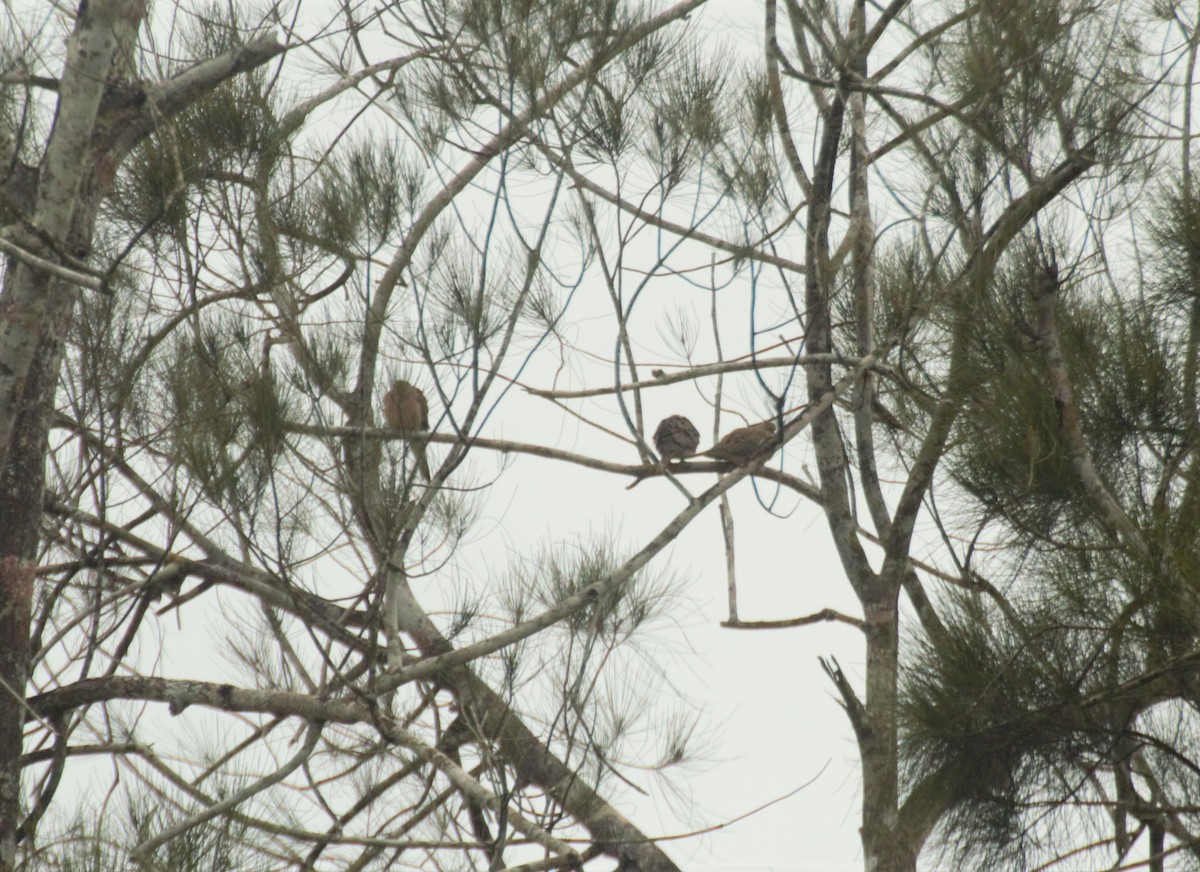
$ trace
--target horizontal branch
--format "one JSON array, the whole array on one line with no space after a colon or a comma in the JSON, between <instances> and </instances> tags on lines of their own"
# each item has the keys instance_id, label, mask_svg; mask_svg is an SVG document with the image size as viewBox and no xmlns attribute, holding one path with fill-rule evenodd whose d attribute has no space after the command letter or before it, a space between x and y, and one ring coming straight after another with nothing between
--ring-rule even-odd
<instances>
[{"instance_id":1,"label":"horizontal branch","mask_svg":"<svg viewBox=\"0 0 1200 872\"><path fill-rule=\"evenodd\" d=\"M52 275L78 287L104 293L112 293L106 290L101 279L45 259L36 255L6 238L6 234L0 233L0 250L29 266Z\"/></svg>"},{"instance_id":2,"label":"horizontal branch","mask_svg":"<svg viewBox=\"0 0 1200 872\"><path fill-rule=\"evenodd\" d=\"M359 437L367 439L388 440L398 439L403 440L418 439L422 441L444 444L467 444L473 448L480 448L505 453L523 454L568 462L584 467L621 474L636 475L647 467L642 464L628 464L605 461L551 447L516 441L463 436L433 431L409 431L387 428L340 426L321 426L301 424L286 424L285 429L290 432L317 437Z\"/></svg>"},{"instance_id":3,"label":"horizontal branch","mask_svg":"<svg viewBox=\"0 0 1200 872\"><path fill-rule=\"evenodd\" d=\"M139 676L114 676L85 679L32 697L27 701L29 709L41 717L53 717L82 706L119 700L166 703L172 715L178 715L191 705L199 705L223 711L242 713L251 712L335 723L362 723L371 719L371 709L366 703L355 700L321 700L312 695L283 691L243 689L229 684Z\"/></svg>"},{"instance_id":4,"label":"horizontal branch","mask_svg":"<svg viewBox=\"0 0 1200 872\"><path fill-rule=\"evenodd\" d=\"M7 72L0 75L0 85L16 85L28 87L36 87L55 92L59 90L59 80L54 78L44 76L30 75L23 73Z\"/></svg>"},{"instance_id":5,"label":"horizontal branch","mask_svg":"<svg viewBox=\"0 0 1200 872\"><path fill-rule=\"evenodd\" d=\"M67 747L64 752L66 757L75 757L102 754L106 755L143 754L147 752L147 746L136 743L105 743L101 744L76 745ZM20 759L20 767L51 761L58 752L55 748L45 748L40 750L23 754Z\"/></svg>"},{"instance_id":6,"label":"horizontal branch","mask_svg":"<svg viewBox=\"0 0 1200 872\"><path fill-rule=\"evenodd\" d=\"M808 615L789 619L754 621L731 620L721 622L720 626L732 629L750 630L771 629L782 629L809 625L822 622L841 622L860 630L865 629L865 622L860 619L847 615L830 608Z\"/></svg>"},{"instance_id":7,"label":"horizontal branch","mask_svg":"<svg viewBox=\"0 0 1200 872\"><path fill-rule=\"evenodd\" d=\"M698 365L675 373L657 375L650 380L587 389L555 391L527 387L526 391L534 396L550 399L585 398L672 384L709 376L735 372L822 363L858 366L861 361L856 358L849 358L837 353L781 356L767 359L752 358Z\"/></svg>"}]
</instances>

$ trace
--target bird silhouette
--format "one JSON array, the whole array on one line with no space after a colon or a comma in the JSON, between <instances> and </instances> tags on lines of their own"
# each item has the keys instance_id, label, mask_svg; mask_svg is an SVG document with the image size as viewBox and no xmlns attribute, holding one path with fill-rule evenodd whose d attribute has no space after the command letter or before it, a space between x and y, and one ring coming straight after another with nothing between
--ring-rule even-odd
<instances>
[{"instance_id":1,"label":"bird silhouette","mask_svg":"<svg viewBox=\"0 0 1200 872\"><path fill-rule=\"evenodd\" d=\"M757 424L737 429L727 434L711 448L700 454L737 465L743 465L773 450L777 446L775 421L769 420Z\"/></svg>"},{"instance_id":2,"label":"bird silhouette","mask_svg":"<svg viewBox=\"0 0 1200 872\"><path fill-rule=\"evenodd\" d=\"M653 442L657 451L664 460L679 460L695 452L699 444L699 432L687 417L680 415L672 415L662 419L653 436Z\"/></svg>"},{"instance_id":3,"label":"bird silhouette","mask_svg":"<svg viewBox=\"0 0 1200 872\"><path fill-rule=\"evenodd\" d=\"M383 413L388 428L410 431L429 430L428 404L424 393L409 382L397 379L383 398ZM426 482L431 476L426 454L426 440L413 436L407 438L418 470Z\"/></svg>"}]
</instances>

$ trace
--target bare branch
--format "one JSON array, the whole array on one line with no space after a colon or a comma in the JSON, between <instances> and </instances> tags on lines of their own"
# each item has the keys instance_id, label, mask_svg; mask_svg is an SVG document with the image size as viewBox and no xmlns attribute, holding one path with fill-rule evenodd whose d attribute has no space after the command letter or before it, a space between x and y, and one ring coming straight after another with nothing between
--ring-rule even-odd
<instances>
[{"instance_id":1,"label":"bare branch","mask_svg":"<svg viewBox=\"0 0 1200 872\"><path fill-rule=\"evenodd\" d=\"M864 622L860 619L849 616L835 610L827 608L813 614L789 619L765 620L748 621L733 619L721 622L721 626L733 629L757 630L764 629L783 629L809 625L824 622L840 622L861 630L864 626Z\"/></svg>"}]
</instances>

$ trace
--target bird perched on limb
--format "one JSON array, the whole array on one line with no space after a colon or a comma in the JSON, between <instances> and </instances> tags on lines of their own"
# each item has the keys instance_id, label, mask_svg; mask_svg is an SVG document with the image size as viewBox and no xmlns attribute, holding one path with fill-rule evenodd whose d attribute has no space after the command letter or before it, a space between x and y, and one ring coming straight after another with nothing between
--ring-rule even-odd
<instances>
[{"instance_id":1,"label":"bird perched on limb","mask_svg":"<svg viewBox=\"0 0 1200 872\"><path fill-rule=\"evenodd\" d=\"M677 461L694 453L699 445L700 436L696 428L687 417L680 415L671 415L661 421L652 437L654 445L660 456L667 461Z\"/></svg>"},{"instance_id":2,"label":"bird perched on limb","mask_svg":"<svg viewBox=\"0 0 1200 872\"><path fill-rule=\"evenodd\" d=\"M385 422L389 428L408 431L424 431L429 429L428 402L422 391L407 381L398 379L384 396L383 403L383 411ZM416 466L425 481L430 481L431 475L426 454L426 440L409 435L408 440Z\"/></svg>"},{"instance_id":3,"label":"bird perched on limb","mask_svg":"<svg viewBox=\"0 0 1200 872\"><path fill-rule=\"evenodd\" d=\"M736 465L743 465L773 451L777 444L775 421L769 420L757 424L737 429L727 434L711 448L701 454L721 461L725 461Z\"/></svg>"}]
</instances>

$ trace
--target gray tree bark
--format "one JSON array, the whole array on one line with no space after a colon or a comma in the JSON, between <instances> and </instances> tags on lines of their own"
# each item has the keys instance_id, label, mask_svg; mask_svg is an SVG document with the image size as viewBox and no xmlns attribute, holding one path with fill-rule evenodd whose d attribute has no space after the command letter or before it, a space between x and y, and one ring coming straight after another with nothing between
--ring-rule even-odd
<instances>
[{"instance_id":1,"label":"gray tree bark","mask_svg":"<svg viewBox=\"0 0 1200 872\"><path fill-rule=\"evenodd\" d=\"M283 50L273 39L258 40L224 58L202 64L159 86L147 86L132 78L132 53L146 9L143 0L94 0L80 4L60 83L55 118L39 169L12 162L11 177L36 181L30 210L0 232L19 252L11 255L0 296L0 680L5 691L0 694L0 872L14 868L17 844L23 836L20 782L25 687L28 678L30 615L42 509L47 436L64 346L80 286L29 261L44 261L75 268L89 258L96 216L121 160L165 112L181 107L234 74L261 64Z\"/></svg>"}]
</instances>

